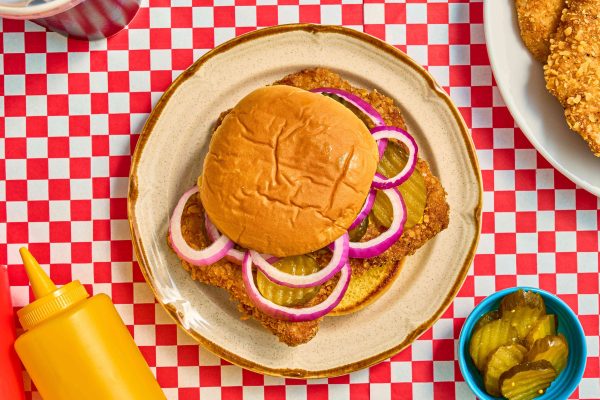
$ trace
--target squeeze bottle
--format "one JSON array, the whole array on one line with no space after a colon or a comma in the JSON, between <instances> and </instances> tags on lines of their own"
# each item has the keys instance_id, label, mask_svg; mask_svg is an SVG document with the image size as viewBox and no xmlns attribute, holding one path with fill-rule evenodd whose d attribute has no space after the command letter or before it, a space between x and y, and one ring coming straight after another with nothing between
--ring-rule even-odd
<instances>
[{"instance_id":1,"label":"squeeze bottle","mask_svg":"<svg viewBox=\"0 0 600 400\"><path fill-rule=\"evenodd\" d=\"M22 376L22 368L14 348L14 344L16 336L13 308L11 302L8 280L8 272L5 266L0 265L0 393L0 397L12 400L25 400Z\"/></svg>"},{"instance_id":2,"label":"squeeze bottle","mask_svg":"<svg viewBox=\"0 0 600 400\"><path fill-rule=\"evenodd\" d=\"M26 331L15 342L16 351L44 400L164 400L165 397L147 364L108 296L101 294L91 297L78 280L57 288L26 248L21 248L20 253L36 300L17 312L21 324Z\"/></svg>"}]
</instances>

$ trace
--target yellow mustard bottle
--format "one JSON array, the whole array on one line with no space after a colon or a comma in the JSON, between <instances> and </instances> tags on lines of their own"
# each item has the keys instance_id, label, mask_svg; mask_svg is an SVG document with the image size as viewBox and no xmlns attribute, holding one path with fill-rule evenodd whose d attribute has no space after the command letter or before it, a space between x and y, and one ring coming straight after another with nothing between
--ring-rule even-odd
<instances>
[{"instance_id":1,"label":"yellow mustard bottle","mask_svg":"<svg viewBox=\"0 0 600 400\"><path fill-rule=\"evenodd\" d=\"M165 396L109 297L101 293L92 297L78 280L57 288L25 247L20 251L36 300L18 311L19 320L26 331L15 342L16 351L44 400L164 400Z\"/></svg>"}]
</instances>

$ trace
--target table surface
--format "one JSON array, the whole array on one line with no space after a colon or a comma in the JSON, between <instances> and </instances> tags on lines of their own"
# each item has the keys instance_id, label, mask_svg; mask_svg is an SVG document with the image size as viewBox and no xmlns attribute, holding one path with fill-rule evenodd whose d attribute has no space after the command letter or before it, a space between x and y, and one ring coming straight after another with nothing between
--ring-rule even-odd
<instances>
[{"instance_id":1,"label":"table surface","mask_svg":"<svg viewBox=\"0 0 600 400\"><path fill-rule=\"evenodd\" d=\"M558 294L578 314L586 333L589 356L584 378L571 398L600 399L599 325L599 200L568 181L539 155L516 126L495 85L486 52L481 1L415 1L385 4L380 0L363 4L359 1L271 0L148 0L128 28L110 39L90 43L66 39L28 22L0 20L0 263L8 265L14 307L21 307L31 299L27 278L21 267L17 248L26 243L58 285L79 278L92 293L109 293L169 399L368 399L469 399L474 397L461 376L456 358L459 331L466 316L482 298L499 289L517 285L536 286ZM199 347L169 319L146 285L133 255L127 219L126 201L130 160L139 132L152 107L174 78L209 49L239 34L262 27L293 22L340 24L366 32L397 46L427 68L451 96L472 131L482 171L484 190L483 228L479 248L468 277L456 299L441 319L409 348L377 366L337 378L306 381L263 376L235 367ZM28 397L40 398L26 376Z\"/></svg>"}]
</instances>

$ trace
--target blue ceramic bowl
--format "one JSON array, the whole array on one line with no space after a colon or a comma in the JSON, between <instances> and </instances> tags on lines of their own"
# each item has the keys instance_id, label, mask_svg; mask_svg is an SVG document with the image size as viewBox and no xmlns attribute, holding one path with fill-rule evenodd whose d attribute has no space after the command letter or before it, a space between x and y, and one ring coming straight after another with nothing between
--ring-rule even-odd
<instances>
[{"instance_id":1,"label":"blue ceramic bowl","mask_svg":"<svg viewBox=\"0 0 600 400\"><path fill-rule=\"evenodd\" d=\"M558 332L563 334L567 339L569 347L568 364L547 390L545 394L535 399L544 400L556 400L567 399L572 392L576 389L582 378L585 368L587 353L585 337L581 324L575 314L566 303L553 294L540 289L528 287L513 287L494 293L483 300L470 314L461 329L459 343L459 364L462 375L471 389L479 399L486 400L501 399L490 395L485 391L482 376L473 363L469 353L469 344L474 327L479 318L489 311L498 308L501 300L504 296L520 289L539 293L545 302L547 313L556 315L558 320Z\"/></svg>"}]
</instances>

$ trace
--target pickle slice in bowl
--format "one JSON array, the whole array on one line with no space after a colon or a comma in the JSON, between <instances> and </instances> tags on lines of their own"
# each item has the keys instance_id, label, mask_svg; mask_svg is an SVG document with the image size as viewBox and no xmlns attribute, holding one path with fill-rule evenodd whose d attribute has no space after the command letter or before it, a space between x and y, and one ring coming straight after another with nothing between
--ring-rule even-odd
<instances>
[{"instance_id":1,"label":"pickle slice in bowl","mask_svg":"<svg viewBox=\"0 0 600 400\"><path fill-rule=\"evenodd\" d=\"M551 363L555 370L559 373L566 367L569 353L569 349L567 341L563 335L559 334L558 336L554 335L547 336L536 341L530 350L527 356L528 361L546 360Z\"/></svg>"},{"instance_id":2,"label":"pickle slice in bowl","mask_svg":"<svg viewBox=\"0 0 600 400\"><path fill-rule=\"evenodd\" d=\"M508 322L499 318L484 325L474 333L471 339L469 352L476 367L481 371L483 370L490 354L500 346L512 344L516 343L517 339L517 330Z\"/></svg>"},{"instance_id":3,"label":"pickle slice in bowl","mask_svg":"<svg viewBox=\"0 0 600 400\"><path fill-rule=\"evenodd\" d=\"M304 288L292 288L276 284L268 279L261 271L257 271L256 281L258 289L265 298L279 305L288 307L291 306L299 306L304 304L313 299L320 289L320 286ZM293 275L308 275L316 272L320 269L315 259L307 255L286 257L272 264L279 269Z\"/></svg>"},{"instance_id":4,"label":"pickle slice in bowl","mask_svg":"<svg viewBox=\"0 0 600 400\"><path fill-rule=\"evenodd\" d=\"M490 322L500 319L500 312L497 310L491 310L485 314L478 320L473 329L473 331L475 331Z\"/></svg>"},{"instance_id":5,"label":"pickle slice in bowl","mask_svg":"<svg viewBox=\"0 0 600 400\"><path fill-rule=\"evenodd\" d=\"M518 290L505 296L501 301L500 308L502 319L508 321L511 325L517 329L520 339L525 339L537 322L546 312L544 301L539 294L531 291Z\"/></svg>"},{"instance_id":6,"label":"pickle slice in bowl","mask_svg":"<svg viewBox=\"0 0 600 400\"><path fill-rule=\"evenodd\" d=\"M486 391L493 396L500 396L499 380L501 375L513 367L521 363L527 354L527 349L523 346L519 344L511 344L509 345L501 346L496 350L490 354L484 372L484 383Z\"/></svg>"},{"instance_id":7,"label":"pickle slice in bowl","mask_svg":"<svg viewBox=\"0 0 600 400\"><path fill-rule=\"evenodd\" d=\"M527 345L530 349L536 341L543 338L547 336L551 336L556 335L557 320L554 314L548 314L541 317L534 326L529 333L526 338Z\"/></svg>"},{"instance_id":8,"label":"pickle slice in bowl","mask_svg":"<svg viewBox=\"0 0 600 400\"><path fill-rule=\"evenodd\" d=\"M502 395L510 400L529 400L541 396L551 384L556 377L557 373L549 362L545 360L522 363L512 368L500 376L500 387Z\"/></svg>"}]
</instances>

